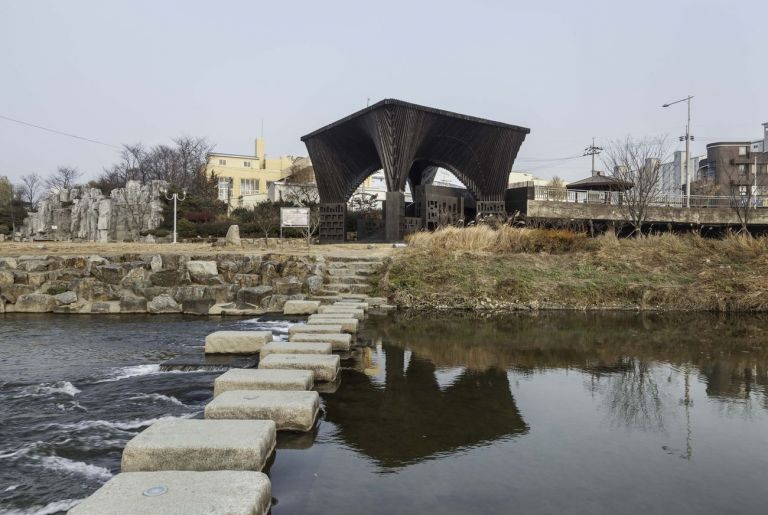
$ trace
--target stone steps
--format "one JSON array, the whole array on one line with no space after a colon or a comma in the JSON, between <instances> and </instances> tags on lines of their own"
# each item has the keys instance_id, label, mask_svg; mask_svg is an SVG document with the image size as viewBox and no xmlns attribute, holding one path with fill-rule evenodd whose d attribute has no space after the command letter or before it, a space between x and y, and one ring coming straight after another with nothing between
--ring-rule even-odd
<instances>
[{"instance_id":1,"label":"stone steps","mask_svg":"<svg viewBox=\"0 0 768 515\"><path fill-rule=\"evenodd\" d=\"M352 284L334 283L324 284L323 292L328 292L331 294L335 292L338 293L367 293L371 291L372 287L368 284Z\"/></svg>"},{"instance_id":2,"label":"stone steps","mask_svg":"<svg viewBox=\"0 0 768 515\"><path fill-rule=\"evenodd\" d=\"M325 283L328 284L332 283L339 284L369 284L371 279L367 276L351 275L345 275L343 276L334 276L325 278Z\"/></svg>"}]
</instances>

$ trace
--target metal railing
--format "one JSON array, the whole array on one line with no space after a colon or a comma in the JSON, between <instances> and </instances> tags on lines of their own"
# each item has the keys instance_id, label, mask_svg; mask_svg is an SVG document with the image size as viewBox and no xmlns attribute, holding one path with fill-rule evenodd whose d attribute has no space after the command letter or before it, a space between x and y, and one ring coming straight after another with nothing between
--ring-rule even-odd
<instances>
[{"instance_id":1,"label":"metal railing","mask_svg":"<svg viewBox=\"0 0 768 515\"><path fill-rule=\"evenodd\" d=\"M533 186L534 192L532 200L550 201L572 203L614 205L620 205L625 204L624 193L617 191L600 191L576 190L544 186ZM714 196L690 195L690 208L732 208L748 204L756 208L768 208L768 196L760 195L751 197L727 196ZM654 196L648 204L657 207L686 208L686 197L682 195L675 195L663 194Z\"/></svg>"}]
</instances>

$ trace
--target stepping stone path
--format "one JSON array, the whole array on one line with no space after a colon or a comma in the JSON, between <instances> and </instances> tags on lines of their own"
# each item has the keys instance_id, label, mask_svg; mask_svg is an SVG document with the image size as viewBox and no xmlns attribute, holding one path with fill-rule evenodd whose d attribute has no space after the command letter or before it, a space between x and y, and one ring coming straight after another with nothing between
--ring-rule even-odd
<instances>
[{"instance_id":1,"label":"stepping stone path","mask_svg":"<svg viewBox=\"0 0 768 515\"><path fill-rule=\"evenodd\" d=\"M171 514L213 514L236 513L264 515L270 511L272 495L270 479L260 471L274 452L277 431L310 432L315 425L320 408L318 389L329 395L339 388L340 357L332 352L348 352L355 341L354 335L370 309L389 310L386 299L367 297L368 278L381 264L380 260L360 258L328 258L325 290L309 301L287 301L284 310L285 315L309 315L308 322L289 327L289 342L273 341L270 331L219 331L206 336L205 354L259 354L259 369L231 369L214 380L214 399L204 408L205 420L160 420L129 441L123 452L122 471L84 501L67 512L76 515L111 513L134 514L164 513ZM334 304L322 305L327 300Z\"/></svg>"}]
</instances>

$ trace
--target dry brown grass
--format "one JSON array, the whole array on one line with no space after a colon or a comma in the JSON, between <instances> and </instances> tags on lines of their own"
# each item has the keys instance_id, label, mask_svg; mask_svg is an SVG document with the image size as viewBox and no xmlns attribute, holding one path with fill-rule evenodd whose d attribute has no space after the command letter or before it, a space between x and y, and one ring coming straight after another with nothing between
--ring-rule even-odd
<instances>
[{"instance_id":1,"label":"dry brown grass","mask_svg":"<svg viewBox=\"0 0 768 515\"><path fill-rule=\"evenodd\" d=\"M581 309L706 310L731 311L768 311L768 239L734 235L721 239L706 239L696 235L663 234L626 239L608 235L592 238L568 232L530 229L475 227L466 229L448 228L431 233L419 233L411 237L409 249L393 256L391 263L380 284L381 293L390 294L400 305L427 308L436 307L522 309L541 307Z\"/></svg>"},{"instance_id":2,"label":"dry brown grass","mask_svg":"<svg viewBox=\"0 0 768 515\"><path fill-rule=\"evenodd\" d=\"M488 252L501 254L542 252L555 253L563 253L584 250L594 247L594 242L585 235L565 230L551 229L532 229L503 226L495 228L483 225L466 228L446 227L433 232L419 232L411 235L406 239L413 248L447 251L480 252Z\"/></svg>"}]
</instances>

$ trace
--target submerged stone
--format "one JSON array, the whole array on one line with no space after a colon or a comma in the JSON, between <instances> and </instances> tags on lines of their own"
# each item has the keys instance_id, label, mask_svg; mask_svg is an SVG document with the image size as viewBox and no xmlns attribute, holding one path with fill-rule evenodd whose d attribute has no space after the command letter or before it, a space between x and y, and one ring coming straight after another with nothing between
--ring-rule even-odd
<instances>
[{"instance_id":1,"label":"submerged stone","mask_svg":"<svg viewBox=\"0 0 768 515\"><path fill-rule=\"evenodd\" d=\"M303 431L309 431L314 424L319 408L319 394L314 391L309 391L236 390L223 392L205 407L205 419L273 420L278 430Z\"/></svg>"},{"instance_id":2,"label":"submerged stone","mask_svg":"<svg viewBox=\"0 0 768 515\"><path fill-rule=\"evenodd\" d=\"M275 447L276 439L276 427L273 421L255 420L197 420L173 419L156 422L129 441L125 446L122 457L122 472L177 470L209 471L216 470L248 470L261 471Z\"/></svg>"},{"instance_id":3,"label":"submerged stone","mask_svg":"<svg viewBox=\"0 0 768 515\"><path fill-rule=\"evenodd\" d=\"M78 505L68 511L68 515L158 515L267 515L271 505L271 483L265 473L252 471L161 471L157 472L128 472L119 474L111 479L93 494Z\"/></svg>"}]
</instances>

